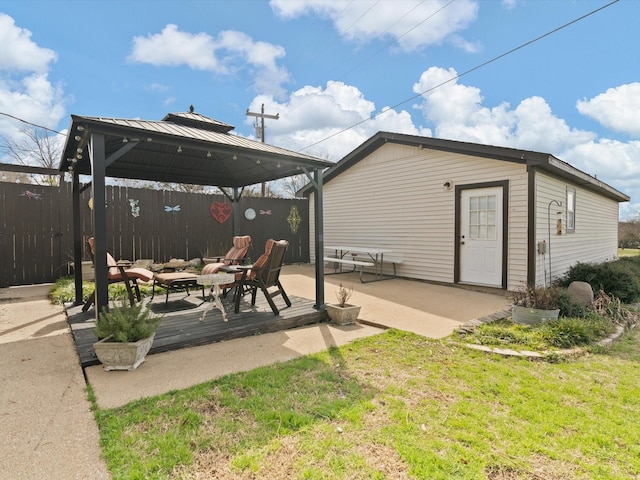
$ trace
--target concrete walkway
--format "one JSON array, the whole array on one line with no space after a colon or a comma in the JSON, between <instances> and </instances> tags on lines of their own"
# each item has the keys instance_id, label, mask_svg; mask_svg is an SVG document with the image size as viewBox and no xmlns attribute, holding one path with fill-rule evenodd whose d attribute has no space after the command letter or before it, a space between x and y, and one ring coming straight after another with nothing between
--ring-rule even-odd
<instances>
[{"instance_id":1,"label":"concrete walkway","mask_svg":"<svg viewBox=\"0 0 640 480\"><path fill-rule=\"evenodd\" d=\"M100 456L99 435L86 396L84 379L62 307L53 306L46 298L49 286L0 288L0 377L3 387L0 397L0 405L3 421L0 425L0 440L3 454L0 463L0 479L104 479L111 478ZM341 327L324 324L148 356L146 361L134 372L105 372L101 366L88 367L85 373L101 408L117 407L137 399L191 386L227 374L287 360L379 333L389 327L410 331L431 338L442 338L451 334L461 324L505 310L510 302L503 294L485 293L400 279L361 285L355 273L326 277L325 301L332 304L339 283L355 287L351 302L362 306L359 324ZM315 291L313 266L285 266L281 280L288 294L314 299Z\"/></svg>"},{"instance_id":2,"label":"concrete walkway","mask_svg":"<svg viewBox=\"0 0 640 480\"><path fill-rule=\"evenodd\" d=\"M107 479L111 477L101 456L98 431L85 391L86 385L63 308L51 304L47 297L50 285L0 289L0 418L0 479L55 479Z\"/></svg>"}]
</instances>

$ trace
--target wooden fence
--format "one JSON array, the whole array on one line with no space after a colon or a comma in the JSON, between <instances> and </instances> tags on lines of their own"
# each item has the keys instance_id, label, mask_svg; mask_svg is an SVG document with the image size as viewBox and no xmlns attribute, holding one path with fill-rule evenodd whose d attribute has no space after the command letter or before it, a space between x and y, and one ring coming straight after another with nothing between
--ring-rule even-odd
<instances>
[{"instance_id":1,"label":"wooden fence","mask_svg":"<svg viewBox=\"0 0 640 480\"><path fill-rule=\"evenodd\" d=\"M192 259L224 254L231 247L232 231L232 219L229 215L230 203L223 195L199 194L159 190L109 186L106 191L107 215L107 249L117 259L151 259L157 262L165 262L172 258ZM52 187L0 182L0 287L54 282L58 277L70 274L69 265L73 258L72 193L70 184L65 182L59 187ZM252 246L247 254L254 259L263 253L265 241L270 238L286 239L291 243L284 263L306 263L310 262L308 201L304 199L280 199L247 197L241 199L239 205L241 213L237 227L238 234L252 236ZM81 207L83 239L92 236L92 217L90 207L91 188L82 193ZM248 209L253 209L255 216L251 221L243 214Z\"/></svg>"}]
</instances>

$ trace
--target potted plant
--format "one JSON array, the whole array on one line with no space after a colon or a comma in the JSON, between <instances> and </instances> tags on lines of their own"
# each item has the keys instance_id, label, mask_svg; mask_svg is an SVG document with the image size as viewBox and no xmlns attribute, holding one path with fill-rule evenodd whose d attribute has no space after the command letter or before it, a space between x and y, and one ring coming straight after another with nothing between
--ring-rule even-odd
<instances>
[{"instance_id":1,"label":"potted plant","mask_svg":"<svg viewBox=\"0 0 640 480\"><path fill-rule=\"evenodd\" d=\"M513 300L512 309L512 318L515 323L520 323L532 325L540 323L547 320L554 320L558 318L560 312L559 303L560 291L555 287L536 287L536 285L526 284L515 290L512 295Z\"/></svg>"},{"instance_id":2,"label":"potted plant","mask_svg":"<svg viewBox=\"0 0 640 480\"><path fill-rule=\"evenodd\" d=\"M338 325L346 325L354 323L357 319L361 308L360 306L352 305L347 303L353 293L353 287L345 288L341 282L339 288L336 292L336 296L338 300L338 304L327 304L326 307L327 312L331 320Z\"/></svg>"},{"instance_id":3,"label":"potted plant","mask_svg":"<svg viewBox=\"0 0 640 480\"><path fill-rule=\"evenodd\" d=\"M100 314L94 332L100 340L93 345L96 355L107 371L114 370L134 370L143 362L152 345L157 327L163 317L155 315L141 304L132 306L114 307L108 310L103 309Z\"/></svg>"}]
</instances>

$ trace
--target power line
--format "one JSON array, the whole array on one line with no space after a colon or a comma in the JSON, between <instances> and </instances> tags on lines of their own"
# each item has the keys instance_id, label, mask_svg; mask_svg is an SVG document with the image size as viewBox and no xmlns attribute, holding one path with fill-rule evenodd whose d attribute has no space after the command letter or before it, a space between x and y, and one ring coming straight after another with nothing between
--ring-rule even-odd
<instances>
[{"instance_id":1,"label":"power line","mask_svg":"<svg viewBox=\"0 0 640 480\"><path fill-rule=\"evenodd\" d=\"M303 148L300 151L306 150L325 141L337 136L362 124L374 119L383 114L434 90L471 73L492 63L551 35L605 9L618 2L620 0L614 0L609 3L602 6L554 29L522 44L492 58L480 64L454 76L424 91L414 95L398 103L363 120L341 130L325 138Z\"/></svg>"},{"instance_id":2,"label":"power line","mask_svg":"<svg viewBox=\"0 0 640 480\"><path fill-rule=\"evenodd\" d=\"M0 112L0 114L26 124L54 133L60 135L66 136L67 135L59 131L51 129L47 127L33 123L4 112Z\"/></svg>"}]
</instances>

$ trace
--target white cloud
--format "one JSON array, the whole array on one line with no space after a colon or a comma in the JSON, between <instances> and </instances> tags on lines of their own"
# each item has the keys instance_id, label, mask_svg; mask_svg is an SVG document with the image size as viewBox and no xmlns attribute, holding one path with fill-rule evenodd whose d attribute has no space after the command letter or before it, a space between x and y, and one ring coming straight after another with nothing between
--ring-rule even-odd
<instances>
[{"instance_id":1,"label":"white cloud","mask_svg":"<svg viewBox=\"0 0 640 480\"><path fill-rule=\"evenodd\" d=\"M192 33L180 31L176 25L169 24L158 34L134 37L132 51L128 58L129 61L160 66L186 66L195 70L209 71L221 75L234 75L239 71L248 67L254 77L254 88L258 91L278 96L283 94L282 84L289 82L290 76L285 68L277 64L277 60L285 56L285 52L282 47L265 42L256 42L246 34L236 31L223 31L215 38L206 33Z\"/></svg>"},{"instance_id":2,"label":"white cloud","mask_svg":"<svg viewBox=\"0 0 640 480\"><path fill-rule=\"evenodd\" d=\"M329 81L325 87L306 86L290 94L286 102L279 103L266 96L255 97L249 110L259 111L261 104L265 104L265 113L280 114L279 120L265 120L267 142L296 151L304 151L315 156L333 161L337 161L377 132L383 130L412 134L430 135L430 131L417 129L413 124L409 113L405 111L398 112L388 109L382 109L380 114L368 121L377 112L374 103L366 99L361 91L354 87L341 82Z\"/></svg>"},{"instance_id":3,"label":"white cloud","mask_svg":"<svg viewBox=\"0 0 640 480\"><path fill-rule=\"evenodd\" d=\"M0 14L0 63L0 110L27 121L50 128L55 127L65 114L65 99L61 87L52 84L48 78L49 65L58 58L54 51L39 46L31 40L31 32L16 26L12 18L4 14ZM26 125L3 116L0 119L0 135L17 142Z\"/></svg>"},{"instance_id":4,"label":"white cloud","mask_svg":"<svg viewBox=\"0 0 640 480\"><path fill-rule=\"evenodd\" d=\"M608 89L605 93L600 94L591 99L578 101L576 105L578 111L584 115L590 116L605 126L615 131L627 133L640 138L640 116L638 113L640 110L640 83L636 82Z\"/></svg>"},{"instance_id":5,"label":"white cloud","mask_svg":"<svg viewBox=\"0 0 640 480\"><path fill-rule=\"evenodd\" d=\"M478 3L472 0L462 0L452 3L445 0L432 0L420 2L415 0L375 1L371 0L354 2L345 0L307 0L294 2L287 0L271 0L270 4L277 15L285 19L290 19L305 15L316 15L331 19L339 34L350 41L366 42L383 37L391 37L404 51L411 51L439 44L452 37L454 44L468 50L478 49L478 47L460 38L459 33L467 28L477 17Z\"/></svg>"},{"instance_id":6,"label":"white cloud","mask_svg":"<svg viewBox=\"0 0 640 480\"><path fill-rule=\"evenodd\" d=\"M447 70L437 67L431 67L423 73L419 81L413 88L414 92L423 94L421 104L417 105L427 119L435 125L435 133L437 137L541 151L552 153L562 151L575 145L593 140L595 133L570 128L564 120L555 116L544 99L540 97L532 97L525 99L513 110L507 102L491 108L483 106L483 99L480 89L457 82L457 72L452 68Z\"/></svg>"},{"instance_id":7,"label":"white cloud","mask_svg":"<svg viewBox=\"0 0 640 480\"><path fill-rule=\"evenodd\" d=\"M40 47L31 40L32 33L15 25L14 19L5 14L0 13L0 44L2 47L0 50L0 70L19 72L25 72L46 73L49 68L49 63L55 61L57 57L56 53L49 49Z\"/></svg>"}]
</instances>

